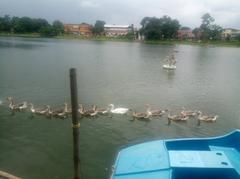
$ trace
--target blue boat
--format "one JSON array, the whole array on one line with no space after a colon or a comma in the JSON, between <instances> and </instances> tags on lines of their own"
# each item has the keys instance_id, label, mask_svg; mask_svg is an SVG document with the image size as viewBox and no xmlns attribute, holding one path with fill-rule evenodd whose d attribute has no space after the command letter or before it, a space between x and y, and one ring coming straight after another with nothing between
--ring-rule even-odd
<instances>
[{"instance_id":1,"label":"blue boat","mask_svg":"<svg viewBox=\"0 0 240 179\"><path fill-rule=\"evenodd\" d=\"M240 179L240 130L236 130L228 134L220 137L202 138L176 139L151 141L122 149L118 154L115 164L113 167L112 179Z\"/></svg>"}]
</instances>

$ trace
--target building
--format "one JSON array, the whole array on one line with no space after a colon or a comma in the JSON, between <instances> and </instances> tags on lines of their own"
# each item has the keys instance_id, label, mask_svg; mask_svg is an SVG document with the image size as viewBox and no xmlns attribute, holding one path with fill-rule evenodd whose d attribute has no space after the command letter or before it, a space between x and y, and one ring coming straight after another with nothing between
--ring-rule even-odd
<instances>
[{"instance_id":1,"label":"building","mask_svg":"<svg viewBox=\"0 0 240 179\"><path fill-rule=\"evenodd\" d=\"M177 35L178 39L183 40L189 39L193 39L195 37L191 29L189 28L183 28L177 31Z\"/></svg>"},{"instance_id":2,"label":"building","mask_svg":"<svg viewBox=\"0 0 240 179\"><path fill-rule=\"evenodd\" d=\"M80 24L64 24L64 31L67 33L72 33L78 35L80 35L86 37L92 36L92 27L93 29L92 25L86 24L87 23L84 23Z\"/></svg>"},{"instance_id":3,"label":"building","mask_svg":"<svg viewBox=\"0 0 240 179\"><path fill-rule=\"evenodd\" d=\"M240 30L235 29L231 28L226 28L228 29L224 29L222 33L222 39L225 40L235 40L239 35L240 37Z\"/></svg>"},{"instance_id":4,"label":"building","mask_svg":"<svg viewBox=\"0 0 240 179\"><path fill-rule=\"evenodd\" d=\"M128 34L130 32L134 32L134 28L132 23L132 25L118 25L112 24L114 25L104 25L104 31L106 36L109 37L123 36Z\"/></svg>"}]
</instances>

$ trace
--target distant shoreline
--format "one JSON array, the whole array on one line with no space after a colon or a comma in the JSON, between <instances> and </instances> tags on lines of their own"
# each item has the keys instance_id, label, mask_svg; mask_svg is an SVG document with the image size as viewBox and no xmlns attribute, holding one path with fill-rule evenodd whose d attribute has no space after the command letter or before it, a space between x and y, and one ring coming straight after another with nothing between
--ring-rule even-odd
<instances>
[{"instance_id":1,"label":"distant shoreline","mask_svg":"<svg viewBox=\"0 0 240 179\"><path fill-rule=\"evenodd\" d=\"M4 33L0 33L0 36L3 37L15 37L34 38L45 38L60 39L79 40L101 41L107 41L126 42L136 42L148 44L152 44L169 45L179 44L188 45L195 45L206 46L210 45L219 46L227 46L240 47L240 41L204 41L186 40L157 40L147 41L133 40L125 38L117 38L119 37L111 38L102 36L100 37L92 37L86 38L88 37L83 37L76 35L68 34L60 35L53 37L49 37L41 36L41 35L37 33L23 34L14 34Z\"/></svg>"}]
</instances>

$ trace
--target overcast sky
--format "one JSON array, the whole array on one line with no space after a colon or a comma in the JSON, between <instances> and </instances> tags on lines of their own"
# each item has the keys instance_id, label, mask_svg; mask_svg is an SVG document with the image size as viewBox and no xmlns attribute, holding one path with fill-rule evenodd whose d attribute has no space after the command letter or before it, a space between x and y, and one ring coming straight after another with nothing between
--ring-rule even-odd
<instances>
[{"instance_id":1,"label":"overcast sky","mask_svg":"<svg viewBox=\"0 0 240 179\"><path fill-rule=\"evenodd\" d=\"M139 24L142 18L146 16L150 16L161 17L165 15L178 19L182 26L196 27L200 25L201 21L201 16L205 13L210 13L215 19L215 23L224 27L240 28L240 0L0 0L0 17L7 13L11 16L20 16L39 17L44 18L51 22L57 19L65 23L79 23L84 22L93 24L97 20L103 20L108 24L118 24L122 25L127 24L133 24L136 26L140 26Z\"/></svg>"}]
</instances>

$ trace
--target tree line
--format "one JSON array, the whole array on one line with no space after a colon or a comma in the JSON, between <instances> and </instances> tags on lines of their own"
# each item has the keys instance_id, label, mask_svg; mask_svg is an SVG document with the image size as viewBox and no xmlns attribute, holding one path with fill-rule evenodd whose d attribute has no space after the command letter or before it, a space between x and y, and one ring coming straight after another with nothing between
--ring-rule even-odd
<instances>
[{"instance_id":1,"label":"tree line","mask_svg":"<svg viewBox=\"0 0 240 179\"><path fill-rule=\"evenodd\" d=\"M159 40L164 39L162 40L176 39L177 35L177 31L180 29L182 30L187 29L191 29L187 27L181 27L179 21L175 19L170 19L172 18L168 16L164 16L160 18L152 17L144 17L141 22L142 26L140 30L140 34L144 36L146 40ZM216 24L214 24L214 19L208 12L201 17L202 21L201 25L193 30L193 34L194 34L196 39L201 40L220 40L221 38L221 34L223 30L223 28Z\"/></svg>"},{"instance_id":2,"label":"tree line","mask_svg":"<svg viewBox=\"0 0 240 179\"><path fill-rule=\"evenodd\" d=\"M63 23L58 20L54 21L51 25L47 20L41 18L19 17L11 17L8 15L4 15L6 16L0 17L0 32L9 33L38 33L45 36L53 36L60 35L64 33L64 28ZM154 17L145 17L140 21L141 27L138 32L142 36L147 40L168 40L177 38L177 33L179 29L191 29L187 27L182 27L177 19L173 19L166 15L160 18ZM222 27L214 23L214 19L208 12L201 17L202 21L199 27L193 29L193 33L197 40L220 40L223 29ZM105 21L97 20L94 25L92 29L92 33L96 36L104 36L104 29ZM135 35L134 31L130 31L126 38L132 39Z\"/></svg>"},{"instance_id":3,"label":"tree line","mask_svg":"<svg viewBox=\"0 0 240 179\"><path fill-rule=\"evenodd\" d=\"M40 18L20 17L11 17L8 15L4 15L6 16L0 17L0 32L9 33L16 33L14 34L23 33L38 33L45 36L54 36L62 34L64 32L64 28L63 23L58 20L55 20L51 25L47 20Z\"/></svg>"},{"instance_id":4,"label":"tree line","mask_svg":"<svg viewBox=\"0 0 240 179\"><path fill-rule=\"evenodd\" d=\"M172 19L171 17L164 15L166 16L160 17L162 18L152 17L145 17L140 21L141 27L139 31L138 30L139 35L144 36L145 40L164 40L177 39L177 33L179 29L184 30L190 30L190 28L188 27L182 27L177 19ZM202 21L201 25L192 31L194 35L196 40L220 40L221 38L221 34L223 30L223 28L216 24L214 24L214 19L208 12L201 17ZM96 35L100 35L104 34L104 26L105 22L100 20L97 20L93 28L93 34ZM128 33L129 37L133 37L134 33Z\"/></svg>"}]
</instances>

